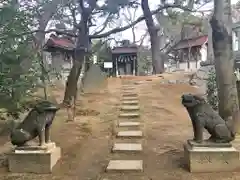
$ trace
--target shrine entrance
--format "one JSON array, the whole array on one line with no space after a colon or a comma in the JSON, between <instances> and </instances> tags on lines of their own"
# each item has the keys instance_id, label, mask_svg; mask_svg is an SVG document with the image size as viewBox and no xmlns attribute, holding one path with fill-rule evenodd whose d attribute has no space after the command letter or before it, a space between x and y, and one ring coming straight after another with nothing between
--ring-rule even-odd
<instances>
[{"instance_id":1,"label":"shrine entrance","mask_svg":"<svg viewBox=\"0 0 240 180\"><path fill-rule=\"evenodd\" d=\"M134 63L136 60L136 56L122 55L121 55L117 57L116 62L117 72L118 70L117 74L120 75L132 75L136 74L134 72Z\"/></svg>"},{"instance_id":2,"label":"shrine entrance","mask_svg":"<svg viewBox=\"0 0 240 180\"><path fill-rule=\"evenodd\" d=\"M115 47L112 51L113 70L113 76L128 75L137 75L137 47L135 46L130 46L128 47Z\"/></svg>"}]
</instances>

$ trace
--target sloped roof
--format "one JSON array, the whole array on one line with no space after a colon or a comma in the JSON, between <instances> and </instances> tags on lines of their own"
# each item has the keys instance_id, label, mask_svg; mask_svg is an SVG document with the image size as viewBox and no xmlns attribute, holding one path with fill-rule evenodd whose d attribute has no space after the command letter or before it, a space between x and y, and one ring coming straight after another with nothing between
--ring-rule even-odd
<instances>
[{"instance_id":1,"label":"sloped roof","mask_svg":"<svg viewBox=\"0 0 240 180\"><path fill-rule=\"evenodd\" d=\"M208 38L208 36L207 35L203 35L201 36L200 36L193 38L181 40L177 43L174 49L176 50L181 49L192 47L198 46L202 45L207 42Z\"/></svg>"},{"instance_id":2,"label":"sloped roof","mask_svg":"<svg viewBox=\"0 0 240 180\"><path fill-rule=\"evenodd\" d=\"M124 46L114 47L112 50L112 54L118 54L133 53L137 53L138 51L138 47L135 45L130 45L128 46Z\"/></svg>"},{"instance_id":3,"label":"sloped roof","mask_svg":"<svg viewBox=\"0 0 240 180\"><path fill-rule=\"evenodd\" d=\"M49 49L47 48L51 48L55 49L55 48L69 51L73 51L75 49L75 45L73 41L68 38L64 37L58 37L53 34L52 33L50 37L47 41L44 47L45 50Z\"/></svg>"}]
</instances>

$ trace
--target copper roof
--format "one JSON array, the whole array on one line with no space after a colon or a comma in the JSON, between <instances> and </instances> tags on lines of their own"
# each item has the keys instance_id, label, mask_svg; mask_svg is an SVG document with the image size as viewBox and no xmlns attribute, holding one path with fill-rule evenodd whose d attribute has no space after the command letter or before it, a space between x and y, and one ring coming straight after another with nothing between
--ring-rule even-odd
<instances>
[{"instance_id":1,"label":"copper roof","mask_svg":"<svg viewBox=\"0 0 240 180\"><path fill-rule=\"evenodd\" d=\"M202 35L204 36L201 36L193 38L181 40L177 43L174 49L176 50L181 49L187 48L191 47L200 46L207 42L208 38L208 36L206 35Z\"/></svg>"},{"instance_id":2,"label":"copper roof","mask_svg":"<svg viewBox=\"0 0 240 180\"><path fill-rule=\"evenodd\" d=\"M49 48L56 48L64 50L73 51L75 49L75 45L73 41L71 39L64 37L58 37L53 34L52 34L48 40L45 45L45 50L47 50Z\"/></svg>"}]
</instances>

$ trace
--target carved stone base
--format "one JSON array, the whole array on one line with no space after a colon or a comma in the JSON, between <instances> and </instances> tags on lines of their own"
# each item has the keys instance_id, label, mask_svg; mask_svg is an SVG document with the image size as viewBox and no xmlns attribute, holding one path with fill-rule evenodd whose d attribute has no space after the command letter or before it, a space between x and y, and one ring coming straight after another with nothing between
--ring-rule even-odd
<instances>
[{"instance_id":1,"label":"carved stone base","mask_svg":"<svg viewBox=\"0 0 240 180\"><path fill-rule=\"evenodd\" d=\"M33 173L42 174L51 173L53 167L61 157L61 151L60 147L56 147L55 143L50 143L45 147L38 147L40 146L33 147L29 146L23 147L18 147L13 150L8 156L8 159L9 171L15 173Z\"/></svg>"},{"instance_id":2,"label":"carved stone base","mask_svg":"<svg viewBox=\"0 0 240 180\"><path fill-rule=\"evenodd\" d=\"M192 146L189 142L185 144L184 145L184 157L185 163L190 172L216 172L229 171L233 171L237 170L240 166L239 156L239 152L233 147L202 147L204 146L200 147Z\"/></svg>"},{"instance_id":3,"label":"carved stone base","mask_svg":"<svg viewBox=\"0 0 240 180\"><path fill-rule=\"evenodd\" d=\"M224 148L228 147L232 147L232 144L230 143L217 143L206 140L205 139L202 143L198 143L192 140L187 140L187 143L192 147L206 147L217 148L224 147Z\"/></svg>"}]
</instances>

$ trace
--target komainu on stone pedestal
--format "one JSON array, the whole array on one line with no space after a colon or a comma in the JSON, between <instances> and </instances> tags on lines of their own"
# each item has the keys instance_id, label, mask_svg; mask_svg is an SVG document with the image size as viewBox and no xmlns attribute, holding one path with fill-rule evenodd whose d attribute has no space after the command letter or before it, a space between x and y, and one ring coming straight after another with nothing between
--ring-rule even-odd
<instances>
[{"instance_id":1,"label":"komainu on stone pedestal","mask_svg":"<svg viewBox=\"0 0 240 180\"><path fill-rule=\"evenodd\" d=\"M45 144L50 142L50 138L49 131L53 121L56 113L59 109L59 107L58 107L52 103L47 101L42 101L35 105L18 127L11 132L10 138L13 145L22 146L26 145L27 142L37 137L39 138L39 146L44 146Z\"/></svg>"},{"instance_id":2,"label":"komainu on stone pedestal","mask_svg":"<svg viewBox=\"0 0 240 180\"><path fill-rule=\"evenodd\" d=\"M10 172L15 173L29 173L44 174L51 173L54 166L60 158L61 156L61 149L54 144L56 143L51 142L49 143L48 143L44 146L26 146L16 147L12 152L8 154L8 167Z\"/></svg>"},{"instance_id":3,"label":"komainu on stone pedestal","mask_svg":"<svg viewBox=\"0 0 240 180\"><path fill-rule=\"evenodd\" d=\"M228 147L230 146L224 147L220 147L220 143L214 143L219 145L219 147L217 147L217 145L212 146L214 147L208 145L204 147L204 143L200 145L195 145L197 144L191 141L186 141L188 142L184 144L184 162L187 169L191 172L200 172L204 173L209 172L230 172L238 170L240 166L239 153L234 147ZM214 144L213 142L212 145Z\"/></svg>"},{"instance_id":4,"label":"komainu on stone pedestal","mask_svg":"<svg viewBox=\"0 0 240 180\"><path fill-rule=\"evenodd\" d=\"M230 121L227 122L223 120L217 112L213 110L209 104L201 97L196 95L188 94L183 94L182 97L182 103L187 110L192 122L194 136L193 140L188 140L184 145L184 156L186 165L190 172L212 172L233 171L237 170L240 166L239 156L239 152L229 143L235 139L235 132L232 125L234 123ZM205 128L211 136L208 140L203 139L203 131Z\"/></svg>"},{"instance_id":5,"label":"komainu on stone pedestal","mask_svg":"<svg viewBox=\"0 0 240 180\"><path fill-rule=\"evenodd\" d=\"M26 117L20 124L17 128L12 131L10 136L12 144L17 146L15 148L8 156L9 171L16 173L24 173L28 172L33 173L50 173L53 167L57 162L61 155L61 149L55 145L56 144L50 141L50 136L49 131L53 121L56 113L60 108L50 102L46 101L42 101L34 106ZM39 145L32 145L26 144L32 140L38 136L39 141Z\"/></svg>"},{"instance_id":6,"label":"komainu on stone pedestal","mask_svg":"<svg viewBox=\"0 0 240 180\"><path fill-rule=\"evenodd\" d=\"M217 112L213 110L211 106L208 104L206 102L202 97L195 95L189 94L185 94L183 95L182 96L182 103L185 108L186 108L191 119L193 128L194 136L193 140L198 143L203 143L204 141L203 136L203 132L204 128L208 131L211 136L208 140L208 141L216 143L228 143L234 140L236 132L234 132L232 124L232 122L228 121L227 122L223 120Z\"/></svg>"}]
</instances>

